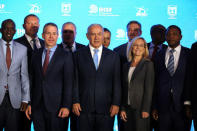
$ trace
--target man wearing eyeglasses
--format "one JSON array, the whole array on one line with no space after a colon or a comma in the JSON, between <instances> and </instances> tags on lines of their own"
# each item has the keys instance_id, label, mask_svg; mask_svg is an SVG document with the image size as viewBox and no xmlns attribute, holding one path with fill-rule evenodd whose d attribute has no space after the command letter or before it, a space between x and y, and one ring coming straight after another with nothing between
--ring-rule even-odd
<instances>
[{"instance_id":1,"label":"man wearing eyeglasses","mask_svg":"<svg viewBox=\"0 0 197 131\"><path fill-rule=\"evenodd\" d=\"M85 46L79 43L75 42L76 34L77 34L76 29L76 27L74 23L70 22L67 22L63 24L62 29L62 44L61 42L60 47L64 48L67 51L72 52L70 53L74 52L80 48L84 47Z\"/></svg>"},{"instance_id":2,"label":"man wearing eyeglasses","mask_svg":"<svg viewBox=\"0 0 197 131\"><path fill-rule=\"evenodd\" d=\"M38 16L37 16L33 14L29 14L24 18L24 22L23 27L25 29L25 33L22 37L15 39L15 41L27 47L28 63L28 70L30 79L31 81L31 65L32 53L37 51L39 48L43 48L44 46L44 41L42 39L38 38L37 34L39 29L39 20ZM30 131L31 129L31 121L29 121L26 117L24 112L21 112L20 130L21 131ZM31 87L32 83L30 80L30 85Z\"/></svg>"}]
</instances>

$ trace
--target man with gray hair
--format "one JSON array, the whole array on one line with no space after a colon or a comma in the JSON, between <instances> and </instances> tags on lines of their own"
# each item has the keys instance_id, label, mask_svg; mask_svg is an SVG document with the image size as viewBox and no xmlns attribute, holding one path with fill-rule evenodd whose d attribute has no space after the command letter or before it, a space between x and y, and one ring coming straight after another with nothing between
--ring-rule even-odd
<instances>
[{"instance_id":1,"label":"man with gray hair","mask_svg":"<svg viewBox=\"0 0 197 131\"><path fill-rule=\"evenodd\" d=\"M62 29L62 44L61 42L60 47L64 48L66 51L74 52L80 48L84 47L85 46L79 43L75 42L76 34L77 34L76 29L76 27L74 23L70 22L67 22L63 24Z\"/></svg>"},{"instance_id":2,"label":"man with gray hair","mask_svg":"<svg viewBox=\"0 0 197 131\"><path fill-rule=\"evenodd\" d=\"M73 112L78 116L78 131L108 131L113 130L114 120L114 116L118 113L120 104L121 95L120 72L120 62L118 54L106 48L102 45L104 37L104 33L103 28L100 24L93 24L88 27L88 31L86 35L89 41L89 45L79 50L74 54L75 60L76 80L76 84L73 90Z\"/></svg>"}]
</instances>

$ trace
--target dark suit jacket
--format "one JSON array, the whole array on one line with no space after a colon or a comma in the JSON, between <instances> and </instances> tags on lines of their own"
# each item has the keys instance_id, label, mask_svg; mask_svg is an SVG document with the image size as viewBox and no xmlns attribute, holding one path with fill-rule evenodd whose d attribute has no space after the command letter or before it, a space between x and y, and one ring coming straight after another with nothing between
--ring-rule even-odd
<instances>
[{"instance_id":1,"label":"dark suit jacket","mask_svg":"<svg viewBox=\"0 0 197 131\"><path fill-rule=\"evenodd\" d=\"M162 49L166 49L168 46L164 44L162 44ZM149 43L147 43L148 49L149 49L151 42Z\"/></svg>"},{"instance_id":2,"label":"dark suit jacket","mask_svg":"<svg viewBox=\"0 0 197 131\"><path fill-rule=\"evenodd\" d=\"M80 49L81 48L85 47L85 45L75 42L76 44L76 50ZM63 48L62 42L61 44L58 45L62 48Z\"/></svg>"},{"instance_id":3,"label":"dark suit jacket","mask_svg":"<svg viewBox=\"0 0 197 131\"><path fill-rule=\"evenodd\" d=\"M130 85L128 85L129 83L128 79L128 75L131 63L132 62L125 63L123 67L123 78L122 97L122 103L121 110L125 110L125 109L128 105L128 92L130 96L130 105L133 109L137 109L139 111L150 112L151 105L152 99L152 95L154 84L154 66L152 62L150 60L146 59L142 59L139 63L135 69L131 78Z\"/></svg>"},{"instance_id":4,"label":"dark suit jacket","mask_svg":"<svg viewBox=\"0 0 197 131\"><path fill-rule=\"evenodd\" d=\"M118 53L120 57L121 66L122 66L126 63L128 62L126 54L127 50L127 44L129 43L124 43L126 44L123 44L113 49L113 51L114 51Z\"/></svg>"},{"instance_id":5,"label":"dark suit jacket","mask_svg":"<svg viewBox=\"0 0 197 131\"><path fill-rule=\"evenodd\" d=\"M193 45L192 43L191 51L189 59L189 64L187 69L187 73L185 87L185 101L191 101L192 113L193 116L196 120L197 118L197 101L196 103L197 99L197 59L196 61L197 55L197 43L196 41Z\"/></svg>"},{"instance_id":6,"label":"dark suit jacket","mask_svg":"<svg viewBox=\"0 0 197 131\"><path fill-rule=\"evenodd\" d=\"M32 59L32 84L33 82L31 100L32 110L38 108L38 107L42 101L47 111L51 112L55 112L59 110L61 107L65 107L69 109L70 109L72 102L72 97L73 77L73 66L72 57L71 53L66 52L61 48L58 46L51 59L47 69L46 72L45 76L43 75L42 62L42 58L43 48L39 49L38 53L34 53Z\"/></svg>"},{"instance_id":7,"label":"dark suit jacket","mask_svg":"<svg viewBox=\"0 0 197 131\"><path fill-rule=\"evenodd\" d=\"M188 58L190 51L188 48L182 47L181 48L181 49L178 66L173 76L170 76L170 75L165 65L165 59L166 49L161 51L155 58L155 78L156 80L154 98L154 109L158 109L158 111L163 113L168 112L169 112L170 108L172 108L172 104L175 111L180 112L183 108L183 103L184 105L183 98L183 91L185 79L187 62L188 62ZM169 93L171 92L171 89L173 89L173 93Z\"/></svg>"},{"instance_id":8,"label":"dark suit jacket","mask_svg":"<svg viewBox=\"0 0 197 131\"><path fill-rule=\"evenodd\" d=\"M91 53L89 47L90 46L87 46L75 52L74 57L75 55L76 71L76 82L77 84L74 89L73 103L80 103L81 107L82 107L82 111L87 112L95 112L100 113L109 114L110 106L113 105L120 105L121 94L120 75L120 64L118 55L114 52L104 47L102 53L99 68L96 70Z\"/></svg>"},{"instance_id":9,"label":"dark suit jacket","mask_svg":"<svg viewBox=\"0 0 197 131\"><path fill-rule=\"evenodd\" d=\"M14 40L15 41L27 47L28 62L28 70L30 74L31 66L31 62L32 54L34 50L32 48L30 44L24 34L23 36ZM44 41L43 40L39 38L40 44L41 44L41 48L45 47L44 46Z\"/></svg>"}]
</instances>

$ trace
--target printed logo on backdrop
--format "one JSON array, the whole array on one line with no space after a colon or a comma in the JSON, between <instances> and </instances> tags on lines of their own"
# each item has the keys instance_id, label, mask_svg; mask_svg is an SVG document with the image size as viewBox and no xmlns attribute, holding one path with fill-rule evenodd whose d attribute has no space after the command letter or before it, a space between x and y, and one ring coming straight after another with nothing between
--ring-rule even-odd
<instances>
[{"instance_id":1,"label":"printed logo on backdrop","mask_svg":"<svg viewBox=\"0 0 197 131\"><path fill-rule=\"evenodd\" d=\"M142 7L139 8L137 8L137 11L136 16L140 16L143 17L148 16L147 11L148 10Z\"/></svg>"},{"instance_id":2,"label":"printed logo on backdrop","mask_svg":"<svg viewBox=\"0 0 197 131\"><path fill-rule=\"evenodd\" d=\"M20 28L16 30L18 31L16 33L17 37L21 37L20 36L24 35L25 31L26 30Z\"/></svg>"},{"instance_id":3,"label":"printed logo on backdrop","mask_svg":"<svg viewBox=\"0 0 197 131\"><path fill-rule=\"evenodd\" d=\"M69 3L63 3L62 2L61 7L62 16L71 16L71 13L70 15L71 11L71 4Z\"/></svg>"},{"instance_id":4,"label":"printed logo on backdrop","mask_svg":"<svg viewBox=\"0 0 197 131\"><path fill-rule=\"evenodd\" d=\"M168 19L176 19L177 13L177 5L168 5L168 17L169 15Z\"/></svg>"},{"instance_id":5,"label":"printed logo on backdrop","mask_svg":"<svg viewBox=\"0 0 197 131\"><path fill-rule=\"evenodd\" d=\"M127 36L127 32L125 30L121 29L117 29L116 34L116 40L128 40Z\"/></svg>"},{"instance_id":6,"label":"printed logo on backdrop","mask_svg":"<svg viewBox=\"0 0 197 131\"><path fill-rule=\"evenodd\" d=\"M5 4L1 4L0 2L0 14L2 14L13 13L9 11L6 11L5 7L6 9L6 5Z\"/></svg>"},{"instance_id":7,"label":"printed logo on backdrop","mask_svg":"<svg viewBox=\"0 0 197 131\"><path fill-rule=\"evenodd\" d=\"M195 40L197 40L197 30L195 30Z\"/></svg>"},{"instance_id":8,"label":"printed logo on backdrop","mask_svg":"<svg viewBox=\"0 0 197 131\"><path fill-rule=\"evenodd\" d=\"M29 11L29 13L40 14L41 10L41 6L37 3L29 5L31 6L31 7Z\"/></svg>"},{"instance_id":9,"label":"printed logo on backdrop","mask_svg":"<svg viewBox=\"0 0 197 131\"><path fill-rule=\"evenodd\" d=\"M94 4L91 4L89 7L89 11L88 12L89 14L87 15L92 16L120 16L118 14L114 14L112 8L113 7L101 7Z\"/></svg>"}]
</instances>

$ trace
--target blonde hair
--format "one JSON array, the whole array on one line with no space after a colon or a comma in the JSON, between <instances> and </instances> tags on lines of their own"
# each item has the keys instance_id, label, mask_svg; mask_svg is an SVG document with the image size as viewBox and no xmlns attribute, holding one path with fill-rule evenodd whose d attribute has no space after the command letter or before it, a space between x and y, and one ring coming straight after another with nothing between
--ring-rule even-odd
<instances>
[{"instance_id":1,"label":"blonde hair","mask_svg":"<svg viewBox=\"0 0 197 131\"><path fill-rule=\"evenodd\" d=\"M132 51L133 47L133 44L135 44L136 40L140 39L143 40L144 44L145 52L144 50L143 58L146 58L147 59L149 55L149 53L146 41L145 40L143 37L136 37L133 39L132 40L129 44L128 42L129 45L127 46L129 47L127 53L127 58L130 63L132 61L134 56Z\"/></svg>"}]
</instances>

